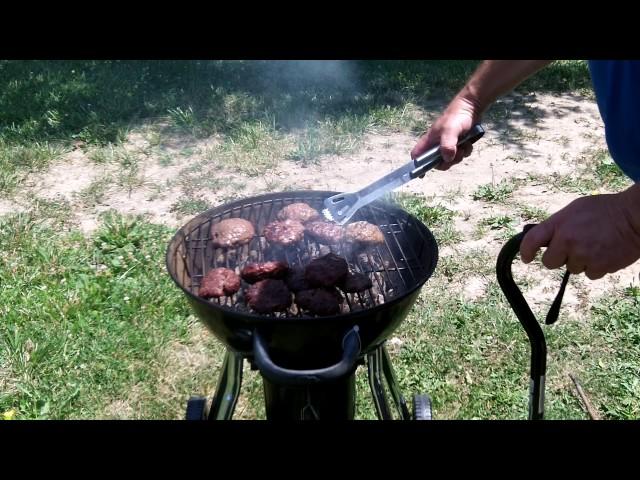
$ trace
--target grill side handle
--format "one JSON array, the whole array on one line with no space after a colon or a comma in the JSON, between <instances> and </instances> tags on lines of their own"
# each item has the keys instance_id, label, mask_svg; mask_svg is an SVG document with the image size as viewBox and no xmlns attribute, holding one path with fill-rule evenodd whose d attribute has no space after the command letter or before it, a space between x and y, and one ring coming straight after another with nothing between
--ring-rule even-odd
<instances>
[{"instance_id":1,"label":"grill side handle","mask_svg":"<svg viewBox=\"0 0 640 480\"><path fill-rule=\"evenodd\" d=\"M309 385L338 379L350 373L354 368L361 352L361 343L358 326L354 326L345 335L342 342L343 352L341 360L337 363L326 368L310 370L293 370L284 368L277 365L272 361L268 353L265 341L256 328L253 333L253 351L256 364L262 375L271 382L284 385Z\"/></svg>"}]
</instances>

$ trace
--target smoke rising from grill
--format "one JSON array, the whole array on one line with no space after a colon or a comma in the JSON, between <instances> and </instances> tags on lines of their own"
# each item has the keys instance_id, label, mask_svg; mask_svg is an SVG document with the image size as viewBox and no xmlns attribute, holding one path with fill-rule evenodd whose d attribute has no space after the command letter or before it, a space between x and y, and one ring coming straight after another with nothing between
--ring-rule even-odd
<instances>
[{"instance_id":1,"label":"smoke rising from grill","mask_svg":"<svg viewBox=\"0 0 640 480\"><path fill-rule=\"evenodd\" d=\"M344 60L280 60L266 61L251 62L249 69L253 74L256 88L264 97L273 99L277 121L286 128L304 128L325 117L328 112L343 112L358 94L360 85L357 62Z\"/></svg>"},{"instance_id":2,"label":"smoke rising from grill","mask_svg":"<svg viewBox=\"0 0 640 480\"><path fill-rule=\"evenodd\" d=\"M270 75L276 77L281 76L285 79L285 83L294 82L301 85L311 85L342 90L351 90L355 89L357 81L356 82L355 67L353 62L340 60L293 60L287 61L269 62L265 64Z\"/></svg>"}]
</instances>

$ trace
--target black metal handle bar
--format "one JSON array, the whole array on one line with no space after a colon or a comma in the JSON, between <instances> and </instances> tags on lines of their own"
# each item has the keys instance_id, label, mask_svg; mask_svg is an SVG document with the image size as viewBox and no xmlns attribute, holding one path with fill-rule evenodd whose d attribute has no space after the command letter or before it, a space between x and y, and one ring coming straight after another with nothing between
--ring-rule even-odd
<instances>
[{"instance_id":1,"label":"black metal handle bar","mask_svg":"<svg viewBox=\"0 0 640 480\"><path fill-rule=\"evenodd\" d=\"M547 353L545 336L538 322L513 278L511 269L514 258L519 252L522 240L529 230L537 225L531 224L525 226L522 232L511 238L503 247L498 256L496 270L498 282L504 294L528 336L531 347L530 386L529 409L529 419L534 420L544 419L544 387L546 371L546 357ZM557 320L562 299L569 276L568 270L564 276L561 287L547 315L545 323L552 324Z\"/></svg>"},{"instance_id":2,"label":"black metal handle bar","mask_svg":"<svg viewBox=\"0 0 640 480\"><path fill-rule=\"evenodd\" d=\"M361 351L361 343L358 326L355 326L345 334L342 344L343 352L341 360L337 363L326 368L310 370L293 370L284 368L277 365L269 357L264 339L256 328L253 333L253 349L256 365L265 378L275 383L287 385L306 385L335 380L351 372L355 366Z\"/></svg>"}]
</instances>

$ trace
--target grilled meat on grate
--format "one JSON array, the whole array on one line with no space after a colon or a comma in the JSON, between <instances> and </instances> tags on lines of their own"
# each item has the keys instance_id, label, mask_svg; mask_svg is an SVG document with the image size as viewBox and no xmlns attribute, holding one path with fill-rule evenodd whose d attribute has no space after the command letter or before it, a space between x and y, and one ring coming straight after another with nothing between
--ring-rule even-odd
<instances>
[{"instance_id":1,"label":"grilled meat on grate","mask_svg":"<svg viewBox=\"0 0 640 480\"><path fill-rule=\"evenodd\" d=\"M254 283L268 278L281 279L285 277L288 271L288 265L286 262L278 261L268 261L270 262L258 263L249 263L242 269L241 274L242 279L249 283Z\"/></svg>"},{"instance_id":2,"label":"grilled meat on grate","mask_svg":"<svg viewBox=\"0 0 640 480\"><path fill-rule=\"evenodd\" d=\"M252 239L255 234L255 230L253 224L246 220L238 218L226 219L212 225L211 230L211 234L213 246L225 248L230 247L234 247L246 244Z\"/></svg>"},{"instance_id":3,"label":"grilled meat on grate","mask_svg":"<svg viewBox=\"0 0 640 480\"><path fill-rule=\"evenodd\" d=\"M299 202L288 205L281 210L279 212L277 216L278 220L295 220L302 223L321 218L320 213L306 203Z\"/></svg>"},{"instance_id":4,"label":"grilled meat on grate","mask_svg":"<svg viewBox=\"0 0 640 480\"><path fill-rule=\"evenodd\" d=\"M284 281L273 279L267 279L258 282L252 285L246 290L245 297L249 306L258 313L269 313L287 310L291 305L292 301L291 294Z\"/></svg>"},{"instance_id":5,"label":"grilled meat on grate","mask_svg":"<svg viewBox=\"0 0 640 480\"><path fill-rule=\"evenodd\" d=\"M230 296L237 292L240 288L240 277L232 270L225 268L216 268L208 272L207 276L203 278L198 294L203 298L216 298L226 296Z\"/></svg>"}]
</instances>

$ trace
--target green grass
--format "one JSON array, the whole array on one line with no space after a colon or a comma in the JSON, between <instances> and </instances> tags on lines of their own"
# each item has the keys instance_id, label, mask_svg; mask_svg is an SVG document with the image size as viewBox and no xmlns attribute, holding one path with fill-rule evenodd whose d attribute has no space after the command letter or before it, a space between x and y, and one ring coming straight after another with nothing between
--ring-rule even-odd
<instances>
[{"instance_id":1,"label":"green grass","mask_svg":"<svg viewBox=\"0 0 640 480\"><path fill-rule=\"evenodd\" d=\"M487 294L474 302L465 300L454 285L468 277L469 268L461 267L456 274L448 278L439 271L423 292L409 318L395 334L405 343L393 359L399 381L406 395L425 392L432 395L435 418L525 419L527 415L529 349L527 337L503 297L495 282L490 282ZM582 379L584 388L598 409L610 418L637 418L640 398L637 394L637 377L640 366L637 345L638 324L632 320L639 314L637 299L615 296L616 300L582 319L568 319L563 309L559 323L551 327L543 326L549 350L546 395L546 418L587 419L578 401L567 373L574 373ZM373 418L373 411L367 397L359 403L364 418ZM592 329L604 329L609 333L594 339ZM608 380L608 375L615 375L615 381Z\"/></svg>"},{"instance_id":2,"label":"green grass","mask_svg":"<svg viewBox=\"0 0 640 480\"><path fill-rule=\"evenodd\" d=\"M495 259L485 249L479 248L475 248L466 251L459 254L444 256L440 259L437 269L437 275L442 276L449 281L457 280L462 280L464 275L471 273L487 277L495 274Z\"/></svg>"},{"instance_id":3,"label":"green grass","mask_svg":"<svg viewBox=\"0 0 640 480\"><path fill-rule=\"evenodd\" d=\"M0 253L0 313L6 321L0 325L0 412L16 411L16 418L94 418L112 414L114 402L128 405L134 418L178 418L190 393L211 394L221 359L221 345L206 331L204 345L194 341L195 322L188 307L164 271L164 250L173 230L128 217L106 214L98 231L88 239L74 231L63 233L51 223L55 207L48 203L37 213L1 217L0 240L9 247ZM433 397L435 418L526 418L528 379L528 343L525 335L493 280L482 298L469 302L459 292L470 274L492 276L495 260L487 251L479 250L442 258L434 276L426 286L406 322L395 333L404 343L391 357L404 394L427 392ZM568 372L578 375L595 406L609 418L637 418L640 408L637 380L640 367L638 349L640 334L636 320L640 309L639 289L629 289L608 296L578 319L568 318L565 310L556 326L544 327L549 347L549 366L546 402L548 418L587 418L573 392ZM245 416L263 418L260 378L250 374L243 388ZM374 413L363 369L358 372L358 418L373 418ZM178 346L191 349L192 355L205 355L206 361L186 366L170 354Z\"/></svg>"},{"instance_id":4,"label":"green grass","mask_svg":"<svg viewBox=\"0 0 640 480\"><path fill-rule=\"evenodd\" d=\"M497 184L493 183L479 186L472 196L473 200L481 200L490 203L503 203L511 197L516 187L514 183L510 181L504 180Z\"/></svg>"},{"instance_id":5,"label":"green grass","mask_svg":"<svg viewBox=\"0 0 640 480\"><path fill-rule=\"evenodd\" d=\"M594 148L581 153L575 161L579 166L576 172L569 175L562 175L555 172L547 176L528 174L528 181L543 182L550 185L555 189L563 192L578 193L582 195L586 195L603 190L618 192L627 188L633 184L613 161L606 149Z\"/></svg>"},{"instance_id":6,"label":"green grass","mask_svg":"<svg viewBox=\"0 0 640 480\"><path fill-rule=\"evenodd\" d=\"M603 344L588 361L590 368L585 379L591 386L597 404L607 419L636 419L640 417L640 362L640 326L637 321L640 310L640 296L637 287L625 289L620 295L607 297L592 307L594 320L592 329L597 336L595 344Z\"/></svg>"},{"instance_id":7,"label":"green grass","mask_svg":"<svg viewBox=\"0 0 640 480\"><path fill-rule=\"evenodd\" d=\"M511 227L514 221L509 215L501 215L497 216L488 217L483 219L479 222L480 225L485 226L493 230L499 230Z\"/></svg>"},{"instance_id":8,"label":"green grass","mask_svg":"<svg viewBox=\"0 0 640 480\"><path fill-rule=\"evenodd\" d=\"M220 175L219 166L221 162L220 152L217 148L206 153L204 160L197 162L186 168L180 171L175 181L186 198L199 198L206 189L212 193L217 193L226 192L230 190L237 195L241 195L246 189L246 183L240 178L231 178L225 175ZM255 172L256 166L247 166L246 169L251 169Z\"/></svg>"},{"instance_id":9,"label":"green grass","mask_svg":"<svg viewBox=\"0 0 640 480\"><path fill-rule=\"evenodd\" d=\"M182 131L189 133L193 133L196 126L196 121L195 121L193 108L190 106L184 109L180 107L171 108L167 111L170 120L173 126Z\"/></svg>"},{"instance_id":10,"label":"green grass","mask_svg":"<svg viewBox=\"0 0 640 480\"><path fill-rule=\"evenodd\" d=\"M216 134L236 145L245 125L267 122L282 139L293 135L294 148L279 148L285 156L305 162L314 162L322 155L334 152L345 152L357 145L366 132L391 131L418 132L424 130L424 117L419 111L456 92L478 65L478 61L353 61L327 63L279 61L0 61L0 145L68 145L73 142L96 146L121 143L131 129L150 121L163 121L170 130L202 137ZM549 66L520 87L521 91L587 91L590 80L586 63L578 61L562 61ZM0 176L0 191L15 183L15 176L26 168L11 166L14 171ZM155 144L161 143L162 129L155 131ZM94 154L94 161L100 161L100 154ZM6 172L6 161L0 170Z\"/></svg>"},{"instance_id":11,"label":"green grass","mask_svg":"<svg viewBox=\"0 0 640 480\"><path fill-rule=\"evenodd\" d=\"M19 418L93 418L103 414L106 404L114 399L125 398L133 387L142 388L149 399L155 395L154 362L162 349L170 340L183 338L186 334L188 309L164 270L164 250L171 233L169 229L114 215L106 215L100 229L92 238L86 239L76 232L61 235L58 230L46 225L34 213L2 217L0 225L0 240L5 247L0 254L0 314L3 319L0 328L0 411L15 409Z\"/></svg>"},{"instance_id":12,"label":"green grass","mask_svg":"<svg viewBox=\"0 0 640 480\"><path fill-rule=\"evenodd\" d=\"M440 246L454 245L462 240L462 236L459 231L455 228L454 223L455 212L439 204L435 205L430 205L424 196L412 194L395 193L390 196L392 201L396 203L423 222L433 233Z\"/></svg>"},{"instance_id":13,"label":"green grass","mask_svg":"<svg viewBox=\"0 0 640 480\"><path fill-rule=\"evenodd\" d=\"M347 117L336 122L328 121L306 128L303 133L296 135L295 148L287 153L287 158L304 164L317 163L320 157L324 155L340 155L354 151L360 144L364 134L370 128L368 117L362 116L358 117Z\"/></svg>"},{"instance_id":14,"label":"green grass","mask_svg":"<svg viewBox=\"0 0 640 480\"><path fill-rule=\"evenodd\" d=\"M224 143L210 151L209 158L217 164L231 171L251 176L260 176L274 168L285 155L286 146L281 136L274 130L272 125L265 122L258 122L245 124L231 132Z\"/></svg>"},{"instance_id":15,"label":"green grass","mask_svg":"<svg viewBox=\"0 0 640 480\"><path fill-rule=\"evenodd\" d=\"M171 206L171 211L176 212L183 215L193 215L201 213L211 207L210 203L203 198L199 198L181 197Z\"/></svg>"},{"instance_id":16,"label":"green grass","mask_svg":"<svg viewBox=\"0 0 640 480\"><path fill-rule=\"evenodd\" d=\"M514 219L509 215L496 215L481 219L477 225L477 238L482 238L487 233L487 229L498 232L495 238L501 240L507 240L517 233L514 224Z\"/></svg>"},{"instance_id":17,"label":"green grass","mask_svg":"<svg viewBox=\"0 0 640 480\"><path fill-rule=\"evenodd\" d=\"M74 228L76 219L73 214L72 205L69 201L62 199L51 200L39 197L31 198L31 213L38 218L39 223L55 230L62 232L67 232Z\"/></svg>"},{"instance_id":18,"label":"green grass","mask_svg":"<svg viewBox=\"0 0 640 480\"><path fill-rule=\"evenodd\" d=\"M530 78L518 87L517 91L524 93L531 92L546 92L551 93L572 92L592 98L593 94L590 75L586 61L566 60L560 60L553 63Z\"/></svg>"},{"instance_id":19,"label":"green grass","mask_svg":"<svg viewBox=\"0 0 640 480\"><path fill-rule=\"evenodd\" d=\"M104 176L95 179L84 189L77 193L77 197L83 206L88 207L93 207L103 202L108 193L113 181L109 176Z\"/></svg>"},{"instance_id":20,"label":"green grass","mask_svg":"<svg viewBox=\"0 0 640 480\"><path fill-rule=\"evenodd\" d=\"M118 167L118 171L116 175L116 183L120 186L127 189L130 194L133 189L144 184L145 180L144 174L140 171L140 160L134 153L123 149L116 156Z\"/></svg>"},{"instance_id":21,"label":"green grass","mask_svg":"<svg viewBox=\"0 0 640 480\"><path fill-rule=\"evenodd\" d=\"M98 164L106 164L114 161L117 157L117 151L114 145L110 144L104 147L92 149L92 150L88 152L87 156L93 163Z\"/></svg>"},{"instance_id":22,"label":"green grass","mask_svg":"<svg viewBox=\"0 0 640 480\"><path fill-rule=\"evenodd\" d=\"M30 173L43 169L62 154L62 149L53 146L46 142L42 143L37 142L29 145L13 145L5 143L0 137L0 194L6 195L11 194L16 190Z\"/></svg>"},{"instance_id":23,"label":"green grass","mask_svg":"<svg viewBox=\"0 0 640 480\"><path fill-rule=\"evenodd\" d=\"M608 150L604 149L596 149L590 152L590 157L587 162L588 168L591 168L594 176L604 186L615 191L619 191L627 187L631 186L631 181L613 161L609 154Z\"/></svg>"},{"instance_id":24,"label":"green grass","mask_svg":"<svg viewBox=\"0 0 640 480\"><path fill-rule=\"evenodd\" d=\"M523 220L536 222L538 223L543 221L551 215L545 210L538 207L527 205L519 205L517 209L519 215Z\"/></svg>"}]
</instances>

